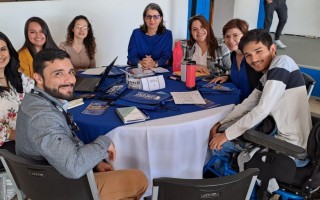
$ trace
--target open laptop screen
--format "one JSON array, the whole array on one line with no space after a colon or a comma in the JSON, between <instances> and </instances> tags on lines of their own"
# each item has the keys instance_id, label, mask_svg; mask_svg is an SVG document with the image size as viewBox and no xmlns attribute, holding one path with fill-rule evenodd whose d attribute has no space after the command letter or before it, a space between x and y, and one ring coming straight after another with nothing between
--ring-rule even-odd
<instances>
[{"instance_id":1,"label":"open laptop screen","mask_svg":"<svg viewBox=\"0 0 320 200\"><path fill-rule=\"evenodd\" d=\"M81 77L77 76L77 80L74 89L74 91L79 92L93 92L104 82L112 68L114 64L118 57L118 55L106 68L102 74L101 77Z\"/></svg>"}]
</instances>

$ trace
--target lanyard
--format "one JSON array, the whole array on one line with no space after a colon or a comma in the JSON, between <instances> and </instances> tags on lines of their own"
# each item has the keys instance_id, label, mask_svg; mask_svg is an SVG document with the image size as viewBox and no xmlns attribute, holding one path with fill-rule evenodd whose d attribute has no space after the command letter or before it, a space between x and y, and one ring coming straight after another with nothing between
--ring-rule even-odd
<instances>
[{"instance_id":1,"label":"lanyard","mask_svg":"<svg viewBox=\"0 0 320 200\"><path fill-rule=\"evenodd\" d=\"M45 99L54 105L64 116L71 131L74 137L76 136L75 132L79 131L79 127L77 125L74 121L70 113L65 111L64 109L55 102L50 99L40 92L37 91L33 89L31 91L32 94L35 94Z\"/></svg>"}]
</instances>

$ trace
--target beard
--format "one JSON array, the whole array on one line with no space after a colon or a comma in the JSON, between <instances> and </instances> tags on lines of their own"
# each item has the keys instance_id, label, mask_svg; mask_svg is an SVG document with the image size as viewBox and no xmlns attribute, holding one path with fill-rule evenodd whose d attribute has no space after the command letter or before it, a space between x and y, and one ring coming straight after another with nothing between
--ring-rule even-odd
<instances>
[{"instance_id":1,"label":"beard","mask_svg":"<svg viewBox=\"0 0 320 200\"><path fill-rule=\"evenodd\" d=\"M73 99L74 97L74 93L72 92L66 95L59 92L59 90L61 87L66 87L70 85L60 85L58 88L58 89L54 89L46 87L45 83L43 86L44 87L44 91L48 93L50 95L58 99L68 100L66 101L68 101Z\"/></svg>"}]
</instances>

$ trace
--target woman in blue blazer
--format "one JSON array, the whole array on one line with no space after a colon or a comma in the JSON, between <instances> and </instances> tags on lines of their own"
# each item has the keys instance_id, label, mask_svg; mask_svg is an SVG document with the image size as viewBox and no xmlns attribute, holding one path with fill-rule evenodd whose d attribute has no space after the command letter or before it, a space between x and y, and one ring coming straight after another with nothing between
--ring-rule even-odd
<instances>
[{"instance_id":1,"label":"woman in blue blazer","mask_svg":"<svg viewBox=\"0 0 320 200\"><path fill-rule=\"evenodd\" d=\"M169 65L172 53L172 35L171 31L166 28L163 22L163 13L159 5L152 3L147 5L143 13L144 24L138 28L134 30L131 36L128 47L128 65L139 66L144 69L148 69L160 66L164 66Z\"/></svg>"}]
</instances>

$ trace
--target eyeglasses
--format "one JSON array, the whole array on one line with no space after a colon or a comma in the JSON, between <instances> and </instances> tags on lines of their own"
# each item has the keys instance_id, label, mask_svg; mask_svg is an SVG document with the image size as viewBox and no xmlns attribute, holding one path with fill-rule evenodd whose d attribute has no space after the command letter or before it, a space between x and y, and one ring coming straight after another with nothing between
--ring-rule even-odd
<instances>
[{"instance_id":1,"label":"eyeglasses","mask_svg":"<svg viewBox=\"0 0 320 200\"><path fill-rule=\"evenodd\" d=\"M158 20L160 17L160 15L146 15L145 18L147 20L151 20L153 17L154 20Z\"/></svg>"},{"instance_id":2,"label":"eyeglasses","mask_svg":"<svg viewBox=\"0 0 320 200\"><path fill-rule=\"evenodd\" d=\"M90 29L86 26L82 26L78 25L74 27L79 30L82 29L80 30L85 30L86 31Z\"/></svg>"}]
</instances>

